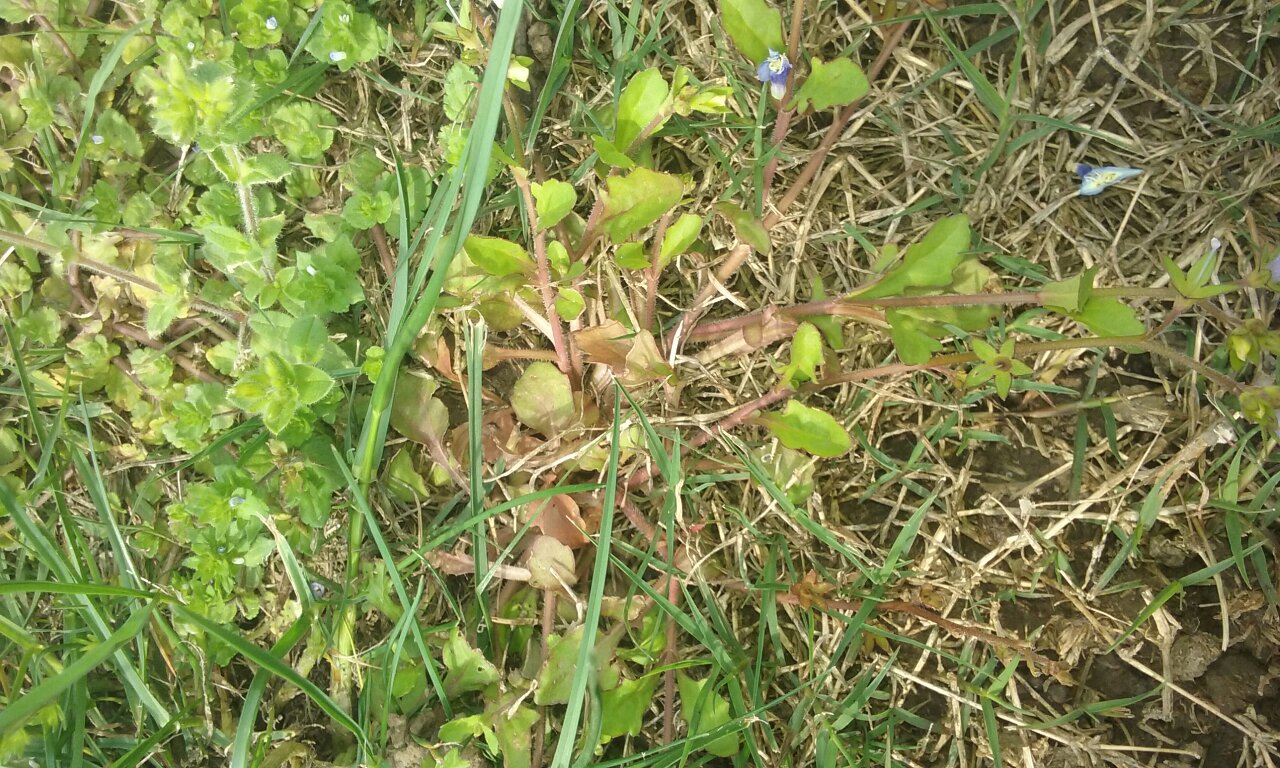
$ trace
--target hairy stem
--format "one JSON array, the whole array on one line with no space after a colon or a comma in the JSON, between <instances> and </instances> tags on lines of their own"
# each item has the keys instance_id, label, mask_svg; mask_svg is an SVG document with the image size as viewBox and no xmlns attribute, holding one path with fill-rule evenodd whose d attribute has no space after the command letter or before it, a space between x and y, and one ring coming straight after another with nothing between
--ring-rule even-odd
<instances>
[{"instance_id":1,"label":"hairy stem","mask_svg":"<svg viewBox=\"0 0 1280 768\"><path fill-rule=\"evenodd\" d=\"M546 231L539 227L536 206L527 174L521 169L514 169L512 174L521 193L533 238L538 286L551 333L551 338L557 359L557 364L562 373L569 375L572 370L566 345L563 324L555 309L553 289L551 285L549 265L546 250Z\"/></svg>"}]
</instances>

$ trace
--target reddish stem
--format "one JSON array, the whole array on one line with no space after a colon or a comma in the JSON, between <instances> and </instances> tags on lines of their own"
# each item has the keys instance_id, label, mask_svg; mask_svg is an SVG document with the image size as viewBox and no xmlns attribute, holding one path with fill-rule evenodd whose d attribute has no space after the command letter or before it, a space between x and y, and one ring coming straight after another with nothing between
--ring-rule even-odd
<instances>
[{"instance_id":1,"label":"reddish stem","mask_svg":"<svg viewBox=\"0 0 1280 768\"><path fill-rule=\"evenodd\" d=\"M539 227L535 203L527 175L522 169L514 169L512 174L521 192L533 237L538 285L547 319L551 329L552 342L557 358L557 364L562 373L569 375L572 370L566 345L563 323L555 309L553 292L546 249L546 232Z\"/></svg>"}]
</instances>

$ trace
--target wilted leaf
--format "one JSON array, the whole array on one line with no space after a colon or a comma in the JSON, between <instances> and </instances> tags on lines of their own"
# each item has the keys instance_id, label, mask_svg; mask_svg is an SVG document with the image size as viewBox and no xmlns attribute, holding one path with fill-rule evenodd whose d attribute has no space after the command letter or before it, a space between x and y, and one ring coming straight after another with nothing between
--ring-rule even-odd
<instances>
[{"instance_id":1,"label":"wilted leaf","mask_svg":"<svg viewBox=\"0 0 1280 768\"><path fill-rule=\"evenodd\" d=\"M578 410L574 401L572 387L568 377L550 363L539 361L530 364L518 380L511 395L511 403L518 420L548 437L555 437L578 421Z\"/></svg>"},{"instance_id":2,"label":"wilted leaf","mask_svg":"<svg viewBox=\"0 0 1280 768\"><path fill-rule=\"evenodd\" d=\"M842 455L852 448L852 440L845 430L830 414L791 400L781 413L770 413L759 416L758 421L771 431L786 447L811 453L817 456L830 458Z\"/></svg>"},{"instance_id":3,"label":"wilted leaf","mask_svg":"<svg viewBox=\"0 0 1280 768\"><path fill-rule=\"evenodd\" d=\"M815 57L810 61L811 71L793 98L791 108L801 112L811 109L815 111L825 110L835 106L846 106L863 97L869 90L869 83L861 68L849 58L837 58L826 64Z\"/></svg>"},{"instance_id":4,"label":"wilted leaf","mask_svg":"<svg viewBox=\"0 0 1280 768\"><path fill-rule=\"evenodd\" d=\"M633 332L617 321L610 320L574 334L579 349L585 354L590 362L608 365L619 382L628 387L634 387L671 376L673 370L662 356L651 333L647 331Z\"/></svg>"},{"instance_id":5,"label":"wilted leaf","mask_svg":"<svg viewBox=\"0 0 1280 768\"><path fill-rule=\"evenodd\" d=\"M590 541L586 532L589 527L582 517L577 503L568 495L560 494L543 501L535 502L529 506L529 514L534 516L533 527L570 548L577 549Z\"/></svg>"},{"instance_id":6,"label":"wilted leaf","mask_svg":"<svg viewBox=\"0 0 1280 768\"><path fill-rule=\"evenodd\" d=\"M528 548L525 564L530 573L529 585L537 589L558 591L565 586L573 586L576 582L575 563L572 551L565 545L550 536L535 536Z\"/></svg>"},{"instance_id":7,"label":"wilted leaf","mask_svg":"<svg viewBox=\"0 0 1280 768\"><path fill-rule=\"evenodd\" d=\"M750 245L761 255L767 255L771 247L771 242L767 231L759 220L746 211L729 202L722 202L714 205L714 210L728 221L734 230L736 237L740 240Z\"/></svg>"},{"instance_id":8,"label":"wilted leaf","mask_svg":"<svg viewBox=\"0 0 1280 768\"><path fill-rule=\"evenodd\" d=\"M441 441L448 428L448 412L440 399L433 397L439 386L434 379L404 370L398 374L389 423L401 435L422 444Z\"/></svg>"}]
</instances>

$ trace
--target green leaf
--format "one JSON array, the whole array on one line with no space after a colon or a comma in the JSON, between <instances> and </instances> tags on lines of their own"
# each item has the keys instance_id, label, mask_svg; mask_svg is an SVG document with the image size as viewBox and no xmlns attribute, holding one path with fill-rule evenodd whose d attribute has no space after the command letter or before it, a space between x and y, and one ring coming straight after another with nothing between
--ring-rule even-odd
<instances>
[{"instance_id":1,"label":"green leaf","mask_svg":"<svg viewBox=\"0 0 1280 768\"><path fill-rule=\"evenodd\" d=\"M793 339L790 362L780 371L782 379L779 386L794 388L797 384L817 380L817 367L822 364L822 337L818 329L811 323L804 322L798 327Z\"/></svg>"},{"instance_id":2,"label":"green leaf","mask_svg":"<svg viewBox=\"0 0 1280 768\"><path fill-rule=\"evenodd\" d=\"M556 312L562 319L568 322L577 319L585 309L585 301L580 292L572 288L565 287L559 289L554 304Z\"/></svg>"},{"instance_id":3,"label":"green leaf","mask_svg":"<svg viewBox=\"0 0 1280 768\"><path fill-rule=\"evenodd\" d=\"M292 169L291 163L282 156L273 154L257 154L246 158L240 168L240 183L248 185L271 184L278 182L288 175Z\"/></svg>"},{"instance_id":4,"label":"green leaf","mask_svg":"<svg viewBox=\"0 0 1280 768\"><path fill-rule=\"evenodd\" d=\"M1040 292L1041 299L1045 306L1064 313L1070 313L1075 312L1088 301L1093 289L1093 280L1098 267L1093 267L1076 276L1060 281L1050 282L1043 287Z\"/></svg>"},{"instance_id":5,"label":"green leaf","mask_svg":"<svg viewBox=\"0 0 1280 768\"><path fill-rule=\"evenodd\" d=\"M549 437L557 436L578 421L578 409L574 399L572 387L568 377L548 362L536 361L527 367L516 383L511 395L511 404L518 419L523 423Z\"/></svg>"},{"instance_id":6,"label":"green leaf","mask_svg":"<svg viewBox=\"0 0 1280 768\"><path fill-rule=\"evenodd\" d=\"M729 202L722 202L714 205L714 210L728 221L733 228L738 239L749 244L761 255L768 255L771 248L771 242L767 231L760 220L741 208Z\"/></svg>"},{"instance_id":7,"label":"green leaf","mask_svg":"<svg viewBox=\"0 0 1280 768\"><path fill-rule=\"evenodd\" d=\"M593 135L592 139L594 148L601 161L614 168L629 169L635 167L635 163L613 143L599 135Z\"/></svg>"},{"instance_id":8,"label":"green leaf","mask_svg":"<svg viewBox=\"0 0 1280 768\"><path fill-rule=\"evenodd\" d=\"M618 687L603 694L601 702L601 739L602 743L624 735L639 736L645 714L653 703L653 696L660 678L654 673L634 680L623 680Z\"/></svg>"},{"instance_id":9,"label":"green leaf","mask_svg":"<svg viewBox=\"0 0 1280 768\"><path fill-rule=\"evenodd\" d=\"M828 346L836 350L844 349L843 328L839 318L829 315L816 315L802 318L817 327L821 332ZM820 303L828 298L821 276L815 276L812 282L812 301Z\"/></svg>"},{"instance_id":10,"label":"green leaf","mask_svg":"<svg viewBox=\"0 0 1280 768\"><path fill-rule=\"evenodd\" d=\"M496 667L462 637L461 633L456 627L451 633L443 649L443 661L447 671L444 688L451 694L457 694L481 690L498 681L500 676Z\"/></svg>"},{"instance_id":11,"label":"green leaf","mask_svg":"<svg viewBox=\"0 0 1280 768\"><path fill-rule=\"evenodd\" d=\"M854 294L862 298L876 298L902 295L906 288L929 287L937 288L950 285L953 279L953 272L961 263L970 245L971 233L968 217L962 214L940 219L922 239L907 248L899 265L891 269L876 283Z\"/></svg>"},{"instance_id":12,"label":"green leaf","mask_svg":"<svg viewBox=\"0 0 1280 768\"><path fill-rule=\"evenodd\" d=\"M757 417L757 421L767 428L785 447L805 451L817 456L830 458L842 455L851 449L852 441L845 429L830 415L819 410L791 400L781 413L768 413Z\"/></svg>"},{"instance_id":13,"label":"green leaf","mask_svg":"<svg viewBox=\"0 0 1280 768\"><path fill-rule=\"evenodd\" d=\"M703 218L694 214L687 213L682 215L669 225L664 235L659 256L659 264L664 267L674 258L683 254L690 248L700 235L704 222Z\"/></svg>"},{"instance_id":14,"label":"green leaf","mask_svg":"<svg viewBox=\"0 0 1280 768\"><path fill-rule=\"evenodd\" d=\"M768 57L769 49L784 52L781 13L762 0L722 0L720 7L722 25L740 53L756 65Z\"/></svg>"},{"instance_id":15,"label":"green leaf","mask_svg":"<svg viewBox=\"0 0 1280 768\"><path fill-rule=\"evenodd\" d=\"M619 267L627 269L640 270L649 268L651 265L644 247L644 243L632 241L623 244L618 247L615 254L615 262Z\"/></svg>"},{"instance_id":16,"label":"green leaf","mask_svg":"<svg viewBox=\"0 0 1280 768\"><path fill-rule=\"evenodd\" d=\"M669 86L659 70L655 67L641 71L633 76L619 97L613 144L625 153L647 128L650 135L657 132L670 116L671 97Z\"/></svg>"},{"instance_id":17,"label":"green leaf","mask_svg":"<svg viewBox=\"0 0 1280 768\"><path fill-rule=\"evenodd\" d=\"M473 264L493 277L503 277L515 274L532 275L536 267L528 253L519 245L511 241L500 238L479 236L469 236L464 243L464 251Z\"/></svg>"},{"instance_id":18,"label":"green leaf","mask_svg":"<svg viewBox=\"0 0 1280 768\"><path fill-rule=\"evenodd\" d=\"M624 177L608 177L601 226L614 243L622 242L652 224L679 202L683 194L683 185L677 177L668 174L651 171L645 168L636 168Z\"/></svg>"},{"instance_id":19,"label":"green leaf","mask_svg":"<svg viewBox=\"0 0 1280 768\"><path fill-rule=\"evenodd\" d=\"M707 680L695 680L682 673L677 673L677 681L681 703L682 715L688 725L691 736L696 736L710 732L728 723L732 720L728 701L721 695L709 690L704 691ZM740 751L739 735L734 731L711 741L703 747L711 754L722 757L732 757Z\"/></svg>"},{"instance_id":20,"label":"green leaf","mask_svg":"<svg viewBox=\"0 0 1280 768\"><path fill-rule=\"evenodd\" d=\"M932 355L941 350L942 346L929 331L934 330L932 324L922 320L907 312L890 310L886 314L886 319L890 324L890 335L901 362L911 365L919 365L928 361Z\"/></svg>"},{"instance_id":21,"label":"green leaf","mask_svg":"<svg viewBox=\"0 0 1280 768\"><path fill-rule=\"evenodd\" d=\"M548 656L537 678L538 686L534 694L534 702L539 706L564 704L568 701L583 635L584 628L580 624L562 636L552 635L547 638Z\"/></svg>"},{"instance_id":22,"label":"green leaf","mask_svg":"<svg viewBox=\"0 0 1280 768\"><path fill-rule=\"evenodd\" d=\"M333 386L333 379L328 373L314 366L305 364L294 365L293 373L299 401L305 405L314 404L326 396Z\"/></svg>"},{"instance_id":23,"label":"green leaf","mask_svg":"<svg viewBox=\"0 0 1280 768\"><path fill-rule=\"evenodd\" d=\"M833 107L849 105L866 95L870 88L868 80L860 67L849 58L838 58L824 64L820 59L815 58L811 60L811 72L794 96L790 108L802 112L810 110L819 111Z\"/></svg>"},{"instance_id":24,"label":"green leaf","mask_svg":"<svg viewBox=\"0 0 1280 768\"><path fill-rule=\"evenodd\" d=\"M1101 297L1090 298L1081 311L1070 314L1073 318L1087 327L1091 333L1100 336L1136 336L1146 333L1146 328L1131 307L1118 299Z\"/></svg>"},{"instance_id":25,"label":"green leaf","mask_svg":"<svg viewBox=\"0 0 1280 768\"><path fill-rule=\"evenodd\" d=\"M532 729L539 719L539 713L532 708L524 705L518 705L513 709L505 702L498 702L505 705L496 715L496 737L503 759L504 768L531 768Z\"/></svg>"},{"instance_id":26,"label":"green leaf","mask_svg":"<svg viewBox=\"0 0 1280 768\"><path fill-rule=\"evenodd\" d=\"M577 200L576 192L571 184L553 179L543 183L534 182L531 186L532 194L535 200L539 229L546 230L552 228L573 210Z\"/></svg>"}]
</instances>

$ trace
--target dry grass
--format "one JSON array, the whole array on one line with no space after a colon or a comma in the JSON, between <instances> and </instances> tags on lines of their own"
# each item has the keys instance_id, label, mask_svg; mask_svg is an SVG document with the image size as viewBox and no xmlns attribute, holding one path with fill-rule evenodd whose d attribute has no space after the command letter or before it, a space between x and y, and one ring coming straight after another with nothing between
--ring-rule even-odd
<instances>
[{"instance_id":1,"label":"dry grass","mask_svg":"<svg viewBox=\"0 0 1280 768\"><path fill-rule=\"evenodd\" d=\"M759 580L774 567L783 582L814 568L844 588L872 586L781 505L752 483L708 485L682 523L710 523L688 542L735 634L745 643L780 626L766 698L789 695L797 678L812 686L802 707L789 699L763 716L779 740L764 764L812 765L817 726L877 668L889 667L880 711L911 711L934 726L899 725L891 753L899 765L1038 765L1272 765L1280 758L1276 612L1232 570L1166 604L1114 653L1108 650L1167 583L1230 556L1219 511L1207 505L1224 483L1224 419L1197 389L1195 375L1142 355L1083 352L1045 354L1034 363L1041 382L1117 396L1114 452L1103 420L1046 396L967 404L942 380L898 377L826 392L826 405L873 447L818 466L818 491L807 513L833 538L877 564L915 509L930 504L905 573L887 580L883 597L910 601L1009 639L1023 638L1069 668L1061 681L1021 664L997 681L1006 661L995 648L907 616L881 615L869 626L891 638L884 646L848 647L845 621L786 605L763 631L764 610L725 582ZM800 203L775 232L773 253L748 263L714 300L713 315L805 300L816 276L835 294L863 284L876 255L863 245L909 244L945 213L966 212L990 256L1028 263L1056 280L1096 266L1100 285L1149 287L1167 284L1162 256L1187 266L1215 236L1224 242L1223 279L1249 273L1261 264L1250 238L1280 242L1280 154L1275 136L1250 129L1275 116L1280 97L1280 38L1265 35L1267 2L1165 4L1127 0L1010 1L914 24L869 99ZM770 349L686 368L685 408L651 414L657 423L685 427L766 393L776 380ZM610 103L613 79L581 56L540 130L538 146L553 170L574 168L590 151L578 140L586 112ZM727 52L710 3L671 7L662 20L667 52L705 81L750 78ZM444 122L437 105L362 82L346 112L372 115L402 155L433 165L432 128ZM743 180L715 160L718 150L751 147L748 116L732 127L708 127L667 139L672 164L692 172L697 197L709 206ZM852 48L865 63L879 50L870 7L840 3L810 8L805 45L828 56ZM1231 320L1270 312L1275 298L1248 290L1178 319L1172 345L1203 360L1221 344ZM1143 497L1161 477L1170 495L1140 553L1102 590L1098 578L1120 547L1114 531L1132 532ZM1097 198L1078 198L1072 169L1078 162L1141 167L1141 178ZM693 255L664 282L660 311L671 316L701 288L714 261ZM796 124L784 145L776 189L786 189L828 125L816 118ZM882 331L851 325L840 362L847 369L880 365L891 353ZM999 93L1012 93L1003 124L939 38L943 29ZM426 49L401 62L406 78L420 84L437 79L446 62ZM1101 701L1133 697L1160 688L1153 698L1038 728ZM583 9L599 50L608 51L604 5ZM1187 679L1188 647L1206 636L1208 670ZM1042 318L1028 323L1071 334L1063 322ZM1147 305L1152 326L1169 308ZM1076 429L1088 430L1079 466ZM1078 493L1069 494L1073 469L1083 476ZM1241 498L1266 480L1255 475Z\"/></svg>"}]
</instances>

